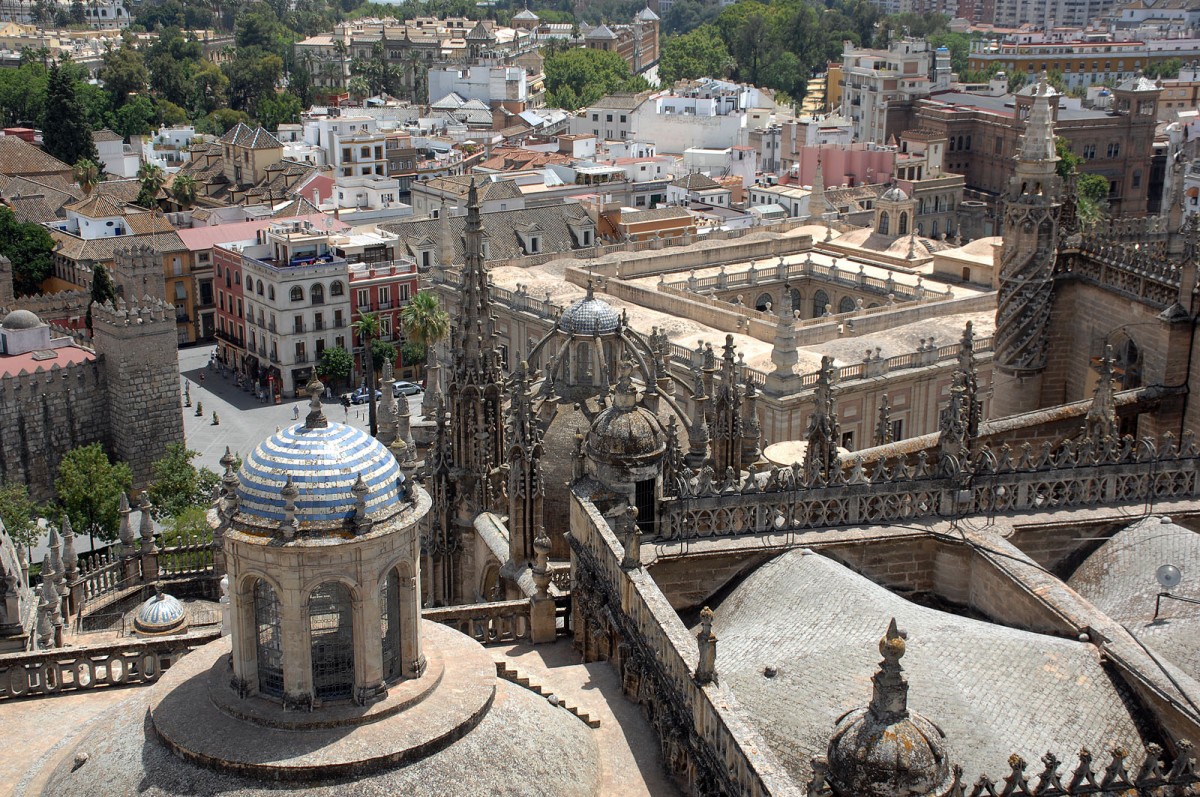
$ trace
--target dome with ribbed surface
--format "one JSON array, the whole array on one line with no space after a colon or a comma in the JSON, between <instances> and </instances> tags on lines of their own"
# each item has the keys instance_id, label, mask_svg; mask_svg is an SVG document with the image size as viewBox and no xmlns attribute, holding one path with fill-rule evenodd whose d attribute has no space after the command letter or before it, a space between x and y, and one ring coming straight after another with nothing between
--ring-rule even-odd
<instances>
[{"instance_id":1,"label":"dome with ribbed surface","mask_svg":"<svg viewBox=\"0 0 1200 797\"><path fill-rule=\"evenodd\" d=\"M160 591L143 603L134 619L134 630L140 635L150 636L183 633L187 630L188 619L186 611L180 602L174 597Z\"/></svg>"},{"instance_id":2,"label":"dome with ribbed surface","mask_svg":"<svg viewBox=\"0 0 1200 797\"><path fill-rule=\"evenodd\" d=\"M293 425L264 440L246 459L238 475L238 508L242 517L252 522L259 517L264 525L276 525L284 519L285 499L282 492L290 477L297 492L295 519L299 531L338 530L354 518L357 502L353 489L360 476L366 488L364 499L368 515L375 515L395 507L399 502L403 477L393 456L380 442L363 431L339 422L313 428L301 423Z\"/></svg>"},{"instance_id":3,"label":"dome with ribbed surface","mask_svg":"<svg viewBox=\"0 0 1200 797\"><path fill-rule=\"evenodd\" d=\"M610 334L618 330L620 323L620 316L612 306L603 300L595 297L592 282L589 280L585 297L574 302L563 311L558 323L559 329L564 333L588 336Z\"/></svg>"}]
</instances>

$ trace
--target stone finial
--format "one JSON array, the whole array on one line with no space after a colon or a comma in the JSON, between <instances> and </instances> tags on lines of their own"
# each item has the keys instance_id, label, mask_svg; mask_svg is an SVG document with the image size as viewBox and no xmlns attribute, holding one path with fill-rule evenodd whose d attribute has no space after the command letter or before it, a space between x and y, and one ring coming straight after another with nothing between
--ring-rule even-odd
<instances>
[{"instance_id":1,"label":"stone finial","mask_svg":"<svg viewBox=\"0 0 1200 797\"><path fill-rule=\"evenodd\" d=\"M551 542L542 529L538 528L538 535L534 540L533 545L535 553L535 562L531 569L534 582L537 588L537 597L541 599L548 597L548 588L551 581L551 574L548 562L548 556L551 549Z\"/></svg>"},{"instance_id":2,"label":"stone finial","mask_svg":"<svg viewBox=\"0 0 1200 797\"><path fill-rule=\"evenodd\" d=\"M641 529L637 522L638 511L635 506L629 505L626 510L621 521L624 552L622 563L622 569L633 569L641 567Z\"/></svg>"},{"instance_id":3,"label":"stone finial","mask_svg":"<svg viewBox=\"0 0 1200 797\"><path fill-rule=\"evenodd\" d=\"M310 399L310 410L305 420L304 429L328 428L328 421L324 415L321 402L321 395L324 390L324 384L318 379L315 369L311 372L309 381L305 387Z\"/></svg>"},{"instance_id":4,"label":"stone finial","mask_svg":"<svg viewBox=\"0 0 1200 797\"><path fill-rule=\"evenodd\" d=\"M134 538L130 516L131 510L127 495L123 490L120 497L119 508L120 521L119 532L119 537L121 553L122 557L132 555Z\"/></svg>"},{"instance_id":5,"label":"stone finial","mask_svg":"<svg viewBox=\"0 0 1200 797\"><path fill-rule=\"evenodd\" d=\"M892 618L886 631L879 643L879 650L883 657L878 670L872 679L873 685L873 696L868 710L878 720L886 724L892 724L909 716L907 701L908 686L900 661L905 652L907 634L898 628L895 618Z\"/></svg>"},{"instance_id":6,"label":"stone finial","mask_svg":"<svg viewBox=\"0 0 1200 797\"><path fill-rule=\"evenodd\" d=\"M352 492L355 498L355 504L354 525L356 533L363 534L369 531L373 525L373 521L368 514L366 499L369 490L360 472L352 488Z\"/></svg>"},{"instance_id":7,"label":"stone finial","mask_svg":"<svg viewBox=\"0 0 1200 797\"><path fill-rule=\"evenodd\" d=\"M75 546L75 536L68 516L64 513L61 526L61 535L64 543L62 556L64 564L64 575L68 585L74 583L78 575L78 556Z\"/></svg>"},{"instance_id":8,"label":"stone finial","mask_svg":"<svg viewBox=\"0 0 1200 797\"><path fill-rule=\"evenodd\" d=\"M297 526L295 518L296 510L296 500L299 495L299 491L294 484L291 474L289 474L285 484L281 489L280 495L284 502L284 517L278 529L285 539L293 539L297 532Z\"/></svg>"},{"instance_id":9,"label":"stone finial","mask_svg":"<svg viewBox=\"0 0 1200 797\"><path fill-rule=\"evenodd\" d=\"M806 435L807 445L804 462L805 472L812 478L823 481L829 479L838 466L838 448L840 444L840 424L838 420L833 395L837 373L832 356L824 355L814 392L814 407Z\"/></svg>"},{"instance_id":10,"label":"stone finial","mask_svg":"<svg viewBox=\"0 0 1200 797\"><path fill-rule=\"evenodd\" d=\"M147 491L142 491L139 500L140 521L139 534L141 541L143 552L155 548L155 541L152 511L152 505Z\"/></svg>"},{"instance_id":11,"label":"stone finial","mask_svg":"<svg viewBox=\"0 0 1200 797\"><path fill-rule=\"evenodd\" d=\"M885 393L881 398L878 415L873 444L877 446L889 444L893 442L892 428L890 416L891 410L887 395Z\"/></svg>"},{"instance_id":12,"label":"stone finial","mask_svg":"<svg viewBox=\"0 0 1200 797\"><path fill-rule=\"evenodd\" d=\"M1114 365L1113 348L1110 344L1105 346L1105 352L1100 361L1100 376L1095 391L1092 404L1086 416L1084 431L1086 437L1096 443L1119 438L1114 393Z\"/></svg>"},{"instance_id":13,"label":"stone finial","mask_svg":"<svg viewBox=\"0 0 1200 797\"><path fill-rule=\"evenodd\" d=\"M60 594L65 586L65 579L63 561L61 553L61 544L57 529L51 526L49 536L49 554L55 578L55 586Z\"/></svg>"},{"instance_id":14,"label":"stone finial","mask_svg":"<svg viewBox=\"0 0 1200 797\"><path fill-rule=\"evenodd\" d=\"M706 605L700 612L701 630L697 633L698 654L698 661L695 673L695 680L698 684L703 685L717 682L717 674L715 663L717 637L712 631L713 611Z\"/></svg>"}]
</instances>

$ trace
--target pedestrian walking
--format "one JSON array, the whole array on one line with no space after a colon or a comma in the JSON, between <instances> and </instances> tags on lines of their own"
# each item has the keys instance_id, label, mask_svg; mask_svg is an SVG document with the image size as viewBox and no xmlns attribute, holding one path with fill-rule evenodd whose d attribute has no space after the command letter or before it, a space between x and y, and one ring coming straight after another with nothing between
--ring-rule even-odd
<instances>
[{"instance_id":1,"label":"pedestrian walking","mask_svg":"<svg viewBox=\"0 0 1200 797\"><path fill-rule=\"evenodd\" d=\"M299 414L299 406L294 404L292 414L293 416L293 420L298 420Z\"/></svg>"}]
</instances>

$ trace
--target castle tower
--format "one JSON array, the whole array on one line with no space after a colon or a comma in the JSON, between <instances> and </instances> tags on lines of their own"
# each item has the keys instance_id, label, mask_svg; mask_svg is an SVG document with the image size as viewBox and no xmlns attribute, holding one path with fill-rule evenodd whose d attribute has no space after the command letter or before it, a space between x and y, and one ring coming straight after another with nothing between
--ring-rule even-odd
<instances>
[{"instance_id":1,"label":"castle tower","mask_svg":"<svg viewBox=\"0 0 1200 797\"><path fill-rule=\"evenodd\" d=\"M1061 181L1056 172L1057 157L1054 136L1054 122L1050 102L1057 94L1042 78L1036 86L1026 128L1017 157L1016 171L1004 200L1003 233L995 339L993 417L1003 417L1037 409L1041 404L1041 388L1047 360L1047 345L1053 293L1053 270L1058 238L1058 217L1061 199Z\"/></svg>"},{"instance_id":2,"label":"castle tower","mask_svg":"<svg viewBox=\"0 0 1200 797\"><path fill-rule=\"evenodd\" d=\"M93 341L98 354L102 354L109 418L109 449L114 458L130 464L135 488L149 483L152 463L163 455L168 444L184 442L174 310L162 301L152 300L130 305L119 299L117 307L107 304L93 308Z\"/></svg>"},{"instance_id":3,"label":"castle tower","mask_svg":"<svg viewBox=\"0 0 1200 797\"><path fill-rule=\"evenodd\" d=\"M113 276L118 295L128 302L136 301L148 296L160 301L166 301L165 275L160 254L150 246L138 244L127 248L115 250L113 256Z\"/></svg>"}]
</instances>

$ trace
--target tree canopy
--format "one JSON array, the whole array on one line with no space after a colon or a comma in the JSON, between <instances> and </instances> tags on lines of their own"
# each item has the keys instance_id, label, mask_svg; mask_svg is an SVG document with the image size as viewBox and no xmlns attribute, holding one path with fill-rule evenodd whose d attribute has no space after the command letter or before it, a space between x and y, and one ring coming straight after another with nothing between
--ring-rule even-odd
<instances>
[{"instance_id":1,"label":"tree canopy","mask_svg":"<svg viewBox=\"0 0 1200 797\"><path fill-rule=\"evenodd\" d=\"M12 482L4 482L0 487L0 521L15 545L30 547L37 544L41 533L37 523L39 511L37 505L29 496L27 487L23 484Z\"/></svg>"},{"instance_id":2,"label":"tree canopy","mask_svg":"<svg viewBox=\"0 0 1200 797\"><path fill-rule=\"evenodd\" d=\"M324 348L317 365L317 371L319 375L338 382L344 382L351 377L353 366L353 357L345 348L338 346Z\"/></svg>"},{"instance_id":3,"label":"tree canopy","mask_svg":"<svg viewBox=\"0 0 1200 797\"><path fill-rule=\"evenodd\" d=\"M46 152L67 164L73 164L84 159L96 162L100 160L83 107L78 98L72 72L55 63L49 69L44 121L42 125L43 131L43 145Z\"/></svg>"},{"instance_id":4,"label":"tree canopy","mask_svg":"<svg viewBox=\"0 0 1200 797\"><path fill-rule=\"evenodd\" d=\"M178 516L189 508L204 507L209 503L214 488L219 482L218 474L207 468L196 468L192 461L199 456L199 452L190 450L181 442L167 445L166 454L152 464L152 482L148 490L149 497L153 505L153 514L158 519Z\"/></svg>"},{"instance_id":5,"label":"tree canopy","mask_svg":"<svg viewBox=\"0 0 1200 797\"><path fill-rule=\"evenodd\" d=\"M449 314L442 308L436 295L427 291L420 291L401 309L400 318L406 338L422 346L438 342L448 335L450 326Z\"/></svg>"},{"instance_id":6,"label":"tree canopy","mask_svg":"<svg viewBox=\"0 0 1200 797\"><path fill-rule=\"evenodd\" d=\"M29 295L37 293L42 282L53 273L53 260L52 253L55 243L48 230L40 224L19 222L13 212L7 208L0 206L0 253L12 262L14 290L17 295Z\"/></svg>"},{"instance_id":7,"label":"tree canopy","mask_svg":"<svg viewBox=\"0 0 1200 797\"><path fill-rule=\"evenodd\" d=\"M625 60L616 52L582 48L552 53L545 59L544 71L546 76L547 104L569 110L573 110L590 105L612 92L636 92L650 87L642 77L633 77Z\"/></svg>"},{"instance_id":8,"label":"tree canopy","mask_svg":"<svg viewBox=\"0 0 1200 797\"><path fill-rule=\"evenodd\" d=\"M128 492L132 483L131 473L126 463L112 463L98 442L69 451L59 464L55 487L57 502L62 511L70 518L73 527L77 533L85 533L94 538L111 541L117 538L120 523L119 508L121 495Z\"/></svg>"},{"instance_id":9,"label":"tree canopy","mask_svg":"<svg viewBox=\"0 0 1200 797\"><path fill-rule=\"evenodd\" d=\"M659 66L659 74L663 84L670 85L681 79L694 79L702 77L722 78L734 67L734 63L717 29L711 25L704 25L686 34L667 37L663 42Z\"/></svg>"}]
</instances>

